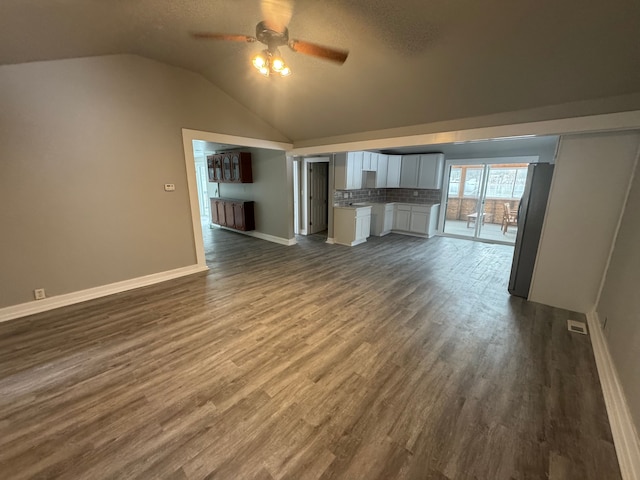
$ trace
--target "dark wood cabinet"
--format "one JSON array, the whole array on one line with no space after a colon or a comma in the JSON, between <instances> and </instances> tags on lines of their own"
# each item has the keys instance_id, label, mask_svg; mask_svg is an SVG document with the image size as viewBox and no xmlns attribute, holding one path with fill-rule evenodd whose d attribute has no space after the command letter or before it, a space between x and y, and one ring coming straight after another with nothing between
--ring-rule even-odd
<instances>
[{"instance_id":1,"label":"dark wood cabinet","mask_svg":"<svg viewBox=\"0 0 640 480\"><path fill-rule=\"evenodd\" d=\"M255 229L254 205L254 201L249 201L220 198L211 198L211 209L212 223L229 228L244 231L250 231Z\"/></svg>"},{"instance_id":2,"label":"dark wood cabinet","mask_svg":"<svg viewBox=\"0 0 640 480\"><path fill-rule=\"evenodd\" d=\"M209 180L210 182L229 183L253 183L252 177L251 154L248 152L233 151L211 155L207 157Z\"/></svg>"},{"instance_id":3,"label":"dark wood cabinet","mask_svg":"<svg viewBox=\"0 0 640 480\"><path fill-rule=\"evenodd\" d=\"M208 175L210 182L222 182L222 157L218 155L212 155L207 157Z\"/></svg>"},{"instance_id":4,"label":"dark wood cabinet","mask_svg":"<svg viewBox=\"0 0 640 480\"><path fill-rule=\"evenodd\" d=\"M244 203L232 203L234 223L234 228L244 231L245 229L245 218Z\"/></svg>"},{"instance_id":5,"label":"dark wood cabinet","mask_svg":"<svg viewBox=\"0 0 640 480\"><path fill-rule=\"evenodd\" d=\"M233 202L224 202L224 214L225 222L224 226L226 226L230 228L235 228L235 222L234 215Z\"/></svg>"},{"instance_id":6,"label":"dark wood cabinet","mask_svg":"<svg viewBox=\"0 0 640 480\"><path fill-rule=\"evenodd\" d=\"M210 199L211 204L210 208L211 218L211 223L216 224L220 224L219 216L217 208L217 203L214 199Z\"/></svg>"}]
</instances>

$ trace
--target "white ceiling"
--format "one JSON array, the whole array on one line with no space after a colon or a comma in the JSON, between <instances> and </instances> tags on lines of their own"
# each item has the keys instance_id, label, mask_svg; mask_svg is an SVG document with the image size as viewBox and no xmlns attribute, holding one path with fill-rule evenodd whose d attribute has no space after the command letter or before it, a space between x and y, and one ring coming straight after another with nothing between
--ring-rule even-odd
<instances>
[{"instance_id":1,"label":"white ceiling","mask_svg":"<svg viewBox=\"0 0 640 480\"><path fill-rule=\"evenodd\" d=\"M287 79L260 77L248 61L263 45L191 39L188 32L201 30L254 35L255 25L261 18L259 0L1 0L0 5L0 64L122 53L136 54L201 73L210 81L294 141L450 120L640 92L640 2L636 0L593 1L565 0L558 2L490 0L405 0L401 2L374 0L297 0L289 27L290 37L350 50L350 55L343 66L283 50L283 55L295 73Z\"/></svg>"}]
</instances>

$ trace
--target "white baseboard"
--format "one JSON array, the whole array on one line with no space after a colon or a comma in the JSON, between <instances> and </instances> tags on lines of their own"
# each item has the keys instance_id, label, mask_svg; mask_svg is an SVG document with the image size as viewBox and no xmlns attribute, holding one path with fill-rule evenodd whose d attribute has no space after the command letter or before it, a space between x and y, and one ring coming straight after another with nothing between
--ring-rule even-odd
<instances>
[{"instance_id":1,"label":"white baseboard","mask_svg":"<svg viewBox=\"0 0 640 480\"><path fill-rule=\"evenodd\" d=\"M400 234L401 235L417 237L422 238L429 238L429 234L423 234L410 232L399 230L392 230L390 233Z\"/></svg>"},{"instance_id":2,"label":"white baseboard","mask_svg":"<svg viewBox=\"0 0 640 480\"><path fill-rule=\"evenodd\" d=\"M48 298L7 307L0 309L0 322L6 321L86 301L134 289L159 283L181 277L207 271L209 267L198 265L187 266L168 271L148 275L101 286L66 294L54 296Z\"/></svg>"},{"instance_id":3,"label":"white baseboard","mask_svg":"<svg viewBox=\"0 0 640 480\"><path fill-rule=\"evenodd\" d=\"M221 226L216 226L216 227L233 232L238 233L260 239L287 246L297 245L297 242L295 238L288 239L271 235L264 233L256 231L242 231Z\"/></svg>"},{"instance_id":4,"label":"white baseboard","mask_svg":"<svg viewBox=\"0 0 640 480\"><path fill-rule=\"evenodd\" d=\"M601 384L615 447L623 480L640 480L640 441L629 410L627 401L614 364L609 352L608 345L601 328L597 312L594 310L587 314L590 336Z\"/></svg>"},{"instance_id":5,"label":"white baseboard","mask_svg":"<svg viewBox=\"0 0 640 480\"><path fill-rule=\"evenodd\" d=\"M330 237L328 237L326 241L327 244L335 244L335 239Z\"/></svg>"}]
</instances>

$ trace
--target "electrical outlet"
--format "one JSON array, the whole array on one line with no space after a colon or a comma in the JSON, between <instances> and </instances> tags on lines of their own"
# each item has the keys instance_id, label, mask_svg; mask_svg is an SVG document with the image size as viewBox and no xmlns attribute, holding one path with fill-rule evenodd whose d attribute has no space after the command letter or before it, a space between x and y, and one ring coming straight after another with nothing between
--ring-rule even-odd
<instances>
[{"instance_id":1,"label":"electrical outlet","mask_svg":"<svg viewBox=\"0 0 640 480\"><path fill-rule=\"evenodd\" d=\"M34 296L35 300L41 300L46 298L45 291L46 290L42 288L40 289L35 289L34 292Z\"/></svg>"},{"instance_id":2,"label":"electrical outlet","mask_svg":"<svg viewBox=\"0 0 640 480\"><path fill-rule=\"evenodd\" d=\"M413 191L413 196L416 197L418 196L418 192L417 191Z\"/></svg>"},{"instance_id":3,"label":"electrical outlet","mask_svg":"<svg viewBox=\"0 0 640 480\"><path fill-rule=\"evenodd\" d=\"M171 191L175 191L175 184L164 184L164 190L168 192Z\"/></svg>"}]
</instances>

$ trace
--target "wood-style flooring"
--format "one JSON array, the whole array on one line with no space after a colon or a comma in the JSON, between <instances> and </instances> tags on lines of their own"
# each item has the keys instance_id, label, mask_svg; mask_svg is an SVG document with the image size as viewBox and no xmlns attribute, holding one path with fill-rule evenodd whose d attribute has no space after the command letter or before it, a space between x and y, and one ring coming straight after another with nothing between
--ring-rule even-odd
<instances>
[{"instance_id":1,"label":"wood-style flooring","mask_svg":"<svg viewBox=\"0 0 640 480\"><path fill-rule=\"evenodd\" d=\"M620 476L589 337L567 331L566 318L585 319L580 315L510 297L506 290L513 247L438 237L427 240L397 235L375 238L354 248L326 244L318 237L302 238L297 246L286 247L218 229L206 233L211 272L0 324L0 478L131 479L545 479L616 480Z\"/></svg>"}]
</instances>

